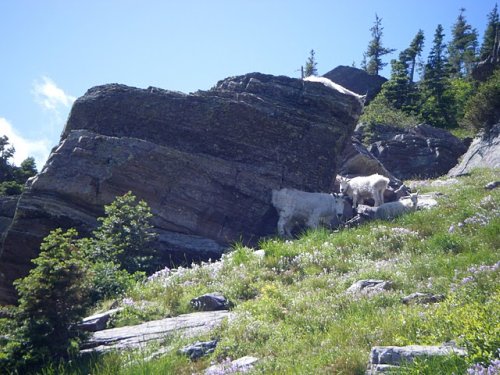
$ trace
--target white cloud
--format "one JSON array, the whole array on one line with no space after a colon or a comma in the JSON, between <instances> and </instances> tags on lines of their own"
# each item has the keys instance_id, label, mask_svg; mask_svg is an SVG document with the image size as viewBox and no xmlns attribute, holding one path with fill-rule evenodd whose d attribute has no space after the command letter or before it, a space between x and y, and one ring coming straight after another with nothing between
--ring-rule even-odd
<instances>
[{"instance_id":1,"label":"white cloud","mask_svg":"<svg viewBox=\"0 0 500 375\"><path fill-rule=\"evenodd\" d=\"M40 104L45 110L58 112L62 106L66 109L70 108L76 98L66 93L60 88L49 78L45 76L41 76L41 80L36 80L33 85L33 93L38 104Z\"/></svg>"},{"instance_id":2,"label":"white cloud","mask_svg":"<svg viewBox=\"0 0 500 375\"><path fill-rule=\"evenodd\" d=\"M18 166L29 156L34 157L38 171L40 171L44 165L47 159L51 149L51 142L47 139L29 140L19 135L11 124L4 118L0 117L0 136L6 135L9 140L9 144L15 148L15 152L12 160L14 164Z\"/></svg>"}]
</instances>

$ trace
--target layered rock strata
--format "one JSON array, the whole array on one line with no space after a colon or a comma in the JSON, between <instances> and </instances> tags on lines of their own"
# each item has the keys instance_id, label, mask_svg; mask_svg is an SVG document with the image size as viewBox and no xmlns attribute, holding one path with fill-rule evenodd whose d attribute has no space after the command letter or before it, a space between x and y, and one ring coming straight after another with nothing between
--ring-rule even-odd
<instances>
[{"instance_id":1,"label":"layered rock strata","mask_svg":"<svg viewBox=\"0 0 500 375\"><path fill-rule=\"evenodd\" d=\"M18 203L14 219L5 234L0 257L0 304L15 301L12 282L27 273L43 239L51 229L75 227L83 234L88 234L97 224L96 218L103 214L103 206L113 201L115 197L130 191L149 204L154 215L154 225L159 234L158 244L164 259L178 265L196 259L216 258L232 242L254 243L263 236L274 235L278 216L271 204L271 190L287 187L308 191L329 191L338 167L343 146L350 137L362 109L362 103L357 96L343 94L320 83L256 73L221 80L213 89L188 95L156 88L141 89L115 84L94 87L75 102L58 146L53 151L40 174L31 181Z\"/></svg>"}]
</instances>

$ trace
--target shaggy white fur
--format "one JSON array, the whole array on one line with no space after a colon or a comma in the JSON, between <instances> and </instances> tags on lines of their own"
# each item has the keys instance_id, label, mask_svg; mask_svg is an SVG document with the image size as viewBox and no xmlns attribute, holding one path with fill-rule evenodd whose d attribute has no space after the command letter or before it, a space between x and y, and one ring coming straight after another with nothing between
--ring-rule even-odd
<instances>
[{"instance_id":1,"label":"shaggy white fur","mask_svg":"<svg viewBox=\"0 0 500 375\"><path fill-rule=\"evenodd\" d=\"M381 219L386 220L395 218L405 213L415 211L418 205L418 193L410 194L409 199L402 199L394 202L384 203L378 207L375 213L375 219Z\"/></svg>"},{"instance_id":2,"label":"shaggy white fur","mask_svg":"<svg viewBox=\"0 0 500 375\"><path fill-rule=\"evenodd\" d=\"M363 204L365 199L372 197L374 199L376 208L385 202L383 196L389 182L389 179L379 174L374 174L369 176L362 176L349 179L342 177L340 179L340 192L350 196L353 201L353 208L356 208L358 204Z\"/></svg>"},{"instance_id":3,"label":"shaggy white fur","mask_svg":"<svg viewBox=\"0 0 500 375\"><path fill-rule=\"evenodd\" d=\"M344 200L340 197L332 194L322 193L312 193L291 189L284 188L284 189L272 191L272 203L279 213L278 228L279 235L290 237L292 236L291 230L295 221L304 221L307 228L317 228L321 222L326 222L328 225L336 215L342 216L344 208Z\"/></svg>"}]
</instances>

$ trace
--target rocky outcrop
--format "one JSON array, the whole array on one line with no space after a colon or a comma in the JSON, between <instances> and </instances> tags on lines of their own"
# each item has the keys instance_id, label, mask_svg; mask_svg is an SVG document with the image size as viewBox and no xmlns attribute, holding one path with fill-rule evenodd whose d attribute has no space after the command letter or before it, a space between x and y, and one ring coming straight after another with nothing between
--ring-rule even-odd
<instances>
[{"instance_id":1,"label":"rocky outcrop","mask_svg":"<svg viewBox=\"0 0 500 375\"><path fill-rule=\"evenodd\" d=\"M384 134L381 139L374 142L368 149L384 166L388 170L395 176L400 179L421 178L434 178L447 173L452 166L456 165L459 157L467 150L463 142L445 130L423 124L407 129L400 129L395 136L392 132Z\"/></svg>"},{"instance_id":2,"label":"rocky outcrop","mask_svg":"<svg viewBox=\"0 0 500 375\"><path fill-rule=\"evenodd\" d=\"M341 93L316 82L253 73L220 81L213 89L187 95L155 88L141 89L115 84L94 87L75 102L58 147L54 149L41 173L33 179L19 201L13 222L6 234L0 260L0 303L14 301L12 281L26 274L43 238L54 228L75 227L84 235L96 227L96 217L103 215L103 206L129 190L149 204L154 215L154 225L159 234L158 246L165 260L177 264L198 259L217 258L226 246L235 241L254 243L261 237L275 233L277 215L271 204L271 190L287 187L308 191L328 191L338 168L340 152L351 135L363 106L358 97Z\"/></svg>"},{"instance_id":3,"label":"rocky outcrop","mask_svg":"<svg viewBox=\"0 0 500 375\"><path fill-rule=\"evenodd\" d=\"M143 346L147 343L163 339L171 335L181 335L188 337L204 334L209 332L219 326L224 319L230 317L230 312L226 310L225 311L192 313L164 319L146 322L139 325L122 327L103 330L92 333L90 337L82 346L82 353L97 352L106 352L112 350L134 349Z\"/></svg>"},{"instance_id":4,"label":"rocky outcrop","mask_svg":"<svg viewBox=\"0 0 500 375\"><path fill-rule=\"evenodd\" d=\"M459 176L470 172L474 168L480 167L487 168L500 168L500 123L493 126L488 133L484 133L475 138L462 158L459 164L455 166L448 172L448 176L453 177Z\"/></svg>"},{"instance_id":5,"label":"rocky outcrop","mask_svg":"<svg viewBox=\"0 0 500 375\"><path fill-rule=\"evenodd\" d=\"M12 221L15 214L15 211L19 196L0 196L0 240L3 235L10 225Z\"/></svg>"},{"instance_id":6,"label":"rocky outcrop","mask_svg":"<svg viewBox=\"0 0 500 375\"><path fill-rule=\"evenodd\" d=\"M382 86L388 79L378 75L369 75L366 71L354 67L344 66L339 66L323 75L323 76L360 95L366 95L366 103L370 102L380 91Z\"/></svg>"}]
</instances>

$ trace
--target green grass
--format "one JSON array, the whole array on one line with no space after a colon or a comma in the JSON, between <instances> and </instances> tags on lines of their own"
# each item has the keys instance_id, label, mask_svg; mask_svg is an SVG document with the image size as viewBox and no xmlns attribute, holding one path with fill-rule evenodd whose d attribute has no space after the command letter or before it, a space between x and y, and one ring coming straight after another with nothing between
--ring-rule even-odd
<instances>
[{"instance_id":1,"label":"green grass","mask_svg":"<svg viewBox=\"0 0 500 375\"><path fill-rule=\"evenodd\" d=\"M500 189L490 191L483 188L486 183L500 179L500 171L478 170L470 176L460 178L458 184L436 188L424 187L419 192L438 191L443 193L438 208L412 213L392 221L374 221L358 228L332 232L325 230L310 231L294 241L285 241L277 238L264 240L259 246L267 255L262 259L253 254L254 249L238 245L219 262L213 262L180 269L165 278L137 285L128 296L134 303L112 322L116 326L190 312L189 299L206 292L221 292L232 301L235 318L213 333L220 338L216 352L206 358L193 362L178 354L176 349L194 340L176 339L168 343L174 350L162 358L146 361L147 353L142 352L107 355L89 362L64 366L45 373L140 374L188 374L200 372L214 361L250 355L262 358L253 372L276 374L364 374L370 349L374 345L438 344L451 340L468 349L470 355L461 359L421 360L401 371L408 374L459 373L475 362L486 362L498 356L500 329L499 267L494 267L500 260ZM355 281L367 278L390 280L394 284L391 290L372 297L355 297L344 292ZM428 306L401 304L402 297L416 291L446 294L445 302Z\"/></svg>"}]
</instances>

